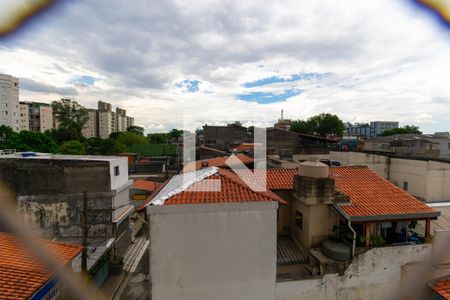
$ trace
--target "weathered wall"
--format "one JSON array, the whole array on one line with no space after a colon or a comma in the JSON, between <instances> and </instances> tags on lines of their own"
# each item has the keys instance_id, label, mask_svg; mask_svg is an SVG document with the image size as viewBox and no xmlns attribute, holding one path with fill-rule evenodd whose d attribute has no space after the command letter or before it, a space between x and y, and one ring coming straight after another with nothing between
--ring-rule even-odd
<instances>
[{"instance_id":1,"label":"weathered wall","mask_svg":"<svg viewBox=\"0 0 450 300\"><path fill-rule=\"evenodd\" d=\"M206 300L244 299L271 300L275 298L276 264L276 216L277 202L263 202L261 203L232 203L220 204L153 206L148 208L151 229L150 260L151 291L153 300L179 299Z\"/></svg>"},{"instance_id":2,"label":"weathered wall","mask_svg":"<svg viewBox=\"0 0 450 300\"><path fill-rule=\"evenodd\" d=\"M360 165L367 165L371 169L378 173L381 176L386 179L388 170L387 164L388 162L388 157L382 155L378 155L366 153L356 152L344 152L330 151L330 161L336 161L340 162L343 166Z\"/></svg>"},{"instance_id":3,"label":"weathered wall","mask_svg":"<svg viewBox=\"0 0 450 300\"><path fill-rule=\"evenodd\" d=\"M431 245L425 244L423 245L411 245L379 248L375 248L355 258L352 264L348 267L343 276L339 276L336 274L327 275L320 279L312 279L296 281L277 282L276 289L276 300L298 300L302 299L327 300L338 300L342 299L351 300L371 300L388 299L397 289L401 287L401 267L409 263L423 261L431 252Z\"/></svg>"},{"instance_id":4,"label":"weathered wall","mask_svg":"<svg viewBox=\"0 0 450 300\"><path fill-rule=\"evenodd\" d=\"M111 217L113 208L128 202L128 188L116 192L111 190L112 185L117 186L128 183L126 158L112 159L111 166L109 161L95 161L91 160L30 158L25 159L17 158L1 158L0 163L0 178L9 185L11 189L16 195L18 212L28 226L41 232L46 237L66 237L75 239L81 237L81 216L83 201L83 191L88 192L88 210L107 209L105 211L88 214L88 223L91 224L88 235L93 238L98 237L112 237ZM110 179L112 174L114 165L119 165L122 176L116 176L112 184Z\"/></svg>"},{"instance_id":5,"label":"weathered wall","mask_svg":"<svg viewBox=\"0 0 450 300\"><path fill-rule=\"evenodd\" d=\"M335 161L339 161L343 166L352 165L366 165L384 178L403 188L404 182L408 182L408 191L415 196L425 200L429 202L446 201L450 200L450 163L436 161L415 159L410 159L389 157L382 155L354 152L330 152L330 160Z\"/></svg>"}]
</instances>

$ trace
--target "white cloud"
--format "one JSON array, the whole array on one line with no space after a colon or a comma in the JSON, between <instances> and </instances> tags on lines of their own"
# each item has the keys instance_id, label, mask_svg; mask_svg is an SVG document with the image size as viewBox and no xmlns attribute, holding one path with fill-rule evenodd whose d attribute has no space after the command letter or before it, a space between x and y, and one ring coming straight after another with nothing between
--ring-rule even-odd
<instances>
[{"instance_id":1,"label":"white cloud","mask_svg":"<svg viewBox=\"0 0 450 300\"><path fill-rule=\"evenodd\" d=\"M426 13L421 11L409 2L384 0L368 3L364 1L265 1L263 6L260 1L205 1L192 3L178 1L116 1L99 0L82 2L66 2L49 12L41 21L9 38L0 48L0 71L32 80L43 85L63 88L69 85L77 90L76 100L91 108L99 98L125 108L136 117L136 123L144 125L148 132L165 130L182 124L182 107L190 113L191 127L207 123L240 120L245 123L254 120L256 124L269 125L277 119L283 107L287 118L305 118L320 112L335 112L347 121L398 120L404 124L416 123L426 131L450 130L450 90L447 85L450 74L450 34ZM301 72L330 73L334 75L320 80L285 82L252 89L259 91L280 93L282 89L298 88L305 91L283 102L264 105L237 100L237 95L247 92L243 83L273 76L287 77ZM200 80L199 91L192 93L185 93L174 85L187 79ZM94 76L95 86L70 85L74 76ZM25 99L36 98L52 100L59 95L42 95L25 91L20 95Z\"/></svg>"}]
</instances>

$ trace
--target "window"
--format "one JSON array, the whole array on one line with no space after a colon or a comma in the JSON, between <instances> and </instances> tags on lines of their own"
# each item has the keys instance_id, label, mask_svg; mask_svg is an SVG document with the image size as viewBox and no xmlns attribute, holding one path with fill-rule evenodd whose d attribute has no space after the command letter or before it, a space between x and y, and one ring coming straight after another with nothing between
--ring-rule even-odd
<instances>
[{"instance_id":1,"label":"window","mask_svg":"<svg viewBox=\"0 0 450 300\"><path fill-rule=\"evenodd\" d=\"M408 191L408 182L403 182L403 189L406 191Z\"/></svg>"},{"instance_id":2,"label":"window","mask_svg":"<svg viewBox=\"0 0 450 300\"><path fill-rule=\"evenodd\" d=\"M298 228L301 229L303 228L303 216L301 212L297 211L296 210L295 217L295 223Z\"/></svg>"},{"instance_id":3,"label":"window","mask_svg":"<svg viewBox=\"0 0 450 300\"><path fill-rule=\"evenodd\" d=\"M115 166L114 169L114 174L115 176L119 176L120 175L119 166Z\"/></svg>"},{"instance_id":4,"label":"window","mask_svg":"<svg viewBox=\"0 0 450 300\"><path fill-rule=\"evenodd\" d=\"M450 141L448 144L448 149L450 149Z\"/></svg>"}]
</instances>

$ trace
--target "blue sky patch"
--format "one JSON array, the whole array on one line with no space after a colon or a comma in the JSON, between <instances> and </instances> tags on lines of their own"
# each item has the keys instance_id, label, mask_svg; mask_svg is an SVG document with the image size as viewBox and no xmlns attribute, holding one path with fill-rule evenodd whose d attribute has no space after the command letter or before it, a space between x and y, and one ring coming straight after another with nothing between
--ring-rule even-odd
<instances>
[{"instance_id":1,"label":"blue sky patch","mask_svg":"<svg viewBox=\"0 0 450 300\"><path fill-rule=\"evenodd\" d=\"M187 79L177 83L174 85L179 88L185 88L187 92L194 93L192 92L196 92L200 89L199 88L200 81L196 80L187 80Z\"/></svg>"},{"instance_id":2,"label":"blue sky patch","mask_svg":"<svg viewBox=\"0 0 450 300\"><path fill-rule=\"evenodd\" d=\"M329 76L332 74L330 73L316 73L312 72L310 73L304 73L292 74L291 73L290 78L283 78L278 76L274 76L261 79L252 82L248 82L243 85L245 88L249 88L267 85L275 83L290 82L304 80L313 80L320 79L324 77Z\"/></svg>"},{"instance_id":3,"label":"blue sky patch","mask_svg":"<svg viewBox=\"0 0 450 300\"><path fill-rule=\"evenodd\" d=\"M94 85L96 80L94 77L86 75L83 75L76 78L71 82L74 83L82 83L88 85Z\"/></svg>"},{"instance_id":4,"label":"blue sky patch","mask_svg":"<svg viewBox=\"0 0 450 300\"><path fill-rule=\"evenodd\" d=\"M289 98L298 95L302 92L302 90L296 89L289 89L280 94L271 92L253 92L246 94L242 94L238 96L239 99L245 101L252 102L256 102L260 104L266 104L280 102L284 101Z\"/></svg>"}]
</instances>

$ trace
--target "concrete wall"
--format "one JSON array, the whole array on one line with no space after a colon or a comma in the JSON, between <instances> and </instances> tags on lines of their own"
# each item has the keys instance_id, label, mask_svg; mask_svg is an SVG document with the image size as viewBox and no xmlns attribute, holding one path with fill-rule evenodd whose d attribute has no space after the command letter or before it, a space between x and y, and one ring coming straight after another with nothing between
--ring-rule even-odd
<instances>
[{"instance_id":1,"label":"concrete wall","mask_svg":"<svg viewBox=\"0 0 450 300\"><path fill-rule=\"evenodd\" d=\"M103 161L74 159L16 158L0 158L0 179L16 194L17 206L20 215L29 227L39 230L45 236L71 237L75 239L81 236L81 216L84 190L88 193L88 209L92 210L101 209L110 209L108 210L89 215L89 224L92 224L89 234L92 237L112 237L112 217L115 208L126 205L129 201L129 187L132 183L128 181L127 168L127 157L122 158L107 158ZM119 176L112 176L116 164L121 171Z\"/></svg>"},{"instance_id":2,"label":"concrete wall","mask_svg":"<svg viewBox=\"0 0 450 300\"><path fill-rule=\"evenodd\" d=\"M276 289L276 300L301 300L305 299L324 300L338 300L342 299L351 300L353 299L358 300L362 299L371 300L387 299L401 288L401 267L409 263L420 262L426 259L431 254L431 245L427 244L421 245L411 245L390 247L376 248L370 250L356 257L350 266L349 266L342 277L337 274L326 275L322 278L295 281L277 282Z\"/></svg>"},{"instance_id":3,"label":"concrete wall","mask_svg":"<svg viewBox=\"0 0 450 300\"><path fill-rule=\"evenodd\" d=\"M230 203L220 204L153 206L148 208L151 229L150 262L151 293L153 300L182 299L203 300L247 299L264 300L275 299L276 265L276 202L263 202L261 203Z\"/></svg>"},{"instance_id":4,"label":"concrete wall","mask_svg":"<svg viewBox=\"0 0 450 300\"><path fill-rule=\"evenodd\" d=\"M387 179L401 188L403 188L406 181L408 184L408 192L428 202L446 201L450 201L450 163L428 160L412 159L388 157L383 155L372 154L356 152L330 152L330 160L335 161L339 161L343 166L352 165L366 165L371 169L384 178Z\"/></svg>"}]
</instances>

